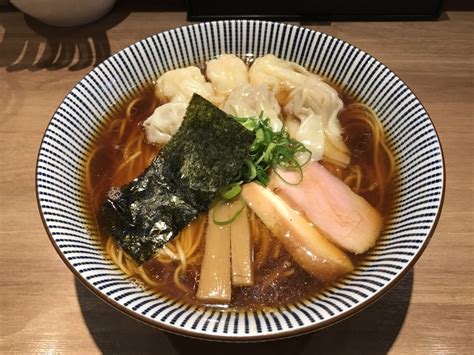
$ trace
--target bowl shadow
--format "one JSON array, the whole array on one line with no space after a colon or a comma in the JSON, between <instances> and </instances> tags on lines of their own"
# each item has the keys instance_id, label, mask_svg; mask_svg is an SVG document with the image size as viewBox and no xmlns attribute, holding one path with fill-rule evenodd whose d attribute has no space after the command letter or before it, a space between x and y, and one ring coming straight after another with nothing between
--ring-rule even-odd
<instances>
[{"instance_id":1,"label":"bowl shadow","mask_svg":"<svg viewBox=\"0 0 474 355\"><path fill-rule=\"evenodd\" d=\"M0 68L4 68L8 72L16 72L26 70L33 72L44 70L52 71L64 69L71 71L76 71L93 68L109 57L112 53L107 32L123 21L133 12L166 11L185 11L185 4L183 0L164 0L157 2L142 0L131 2L119 1L109 13L97 21L85 25L70 27L59 27L48 25L20 12L11 5L0 6L0 13L11 13L8 17L0 16L0 27L4 28L3 36L0 36Z\"/></svg>"},{"instance_id":2,"label":"bowl shadow","mask_svg":"<svg viewBox=\"0 0 474 355\"><path fill-rule=\"evenodd\" d=\"M123 8L117 8L98 21L87 25L61 28L45 24L27 15L20 14L6 18L0 17L0 27L4 27L4 34L0 41L0 68L4 67L7 72L15 72L25 70L32 72L43 70L53 71L63 69L71 71L77 71L88 68L92 68L111 56L111 50L107 32L125 19L130 14L130 10ZM17 35L21 28L23 36Z\"/></svg>"},{"instance_id":3,"label":"bowl shadow","mask_svg":"<svg viewBox=\"0 0 474 355\"><path fill-rule=\"evenodd\" d=\"M292 354L312 354L316 352L324 354L346 354L387 353L395 341L403 324L408 311L412 292L414 277L414 270L412 270L383 297L363 311L345 320L327 328L308 334L296 337L268 342L250 343L229 343L204 341L164 332L144 324L125 315L111 307L105 306L103 302L83 286L79 281L75 280L76 291L83 318L91 336L102 353L151 353L174 354L198 354L202 353L215 354L257 354L261 355Z\"/></svg>"}]
</instances>

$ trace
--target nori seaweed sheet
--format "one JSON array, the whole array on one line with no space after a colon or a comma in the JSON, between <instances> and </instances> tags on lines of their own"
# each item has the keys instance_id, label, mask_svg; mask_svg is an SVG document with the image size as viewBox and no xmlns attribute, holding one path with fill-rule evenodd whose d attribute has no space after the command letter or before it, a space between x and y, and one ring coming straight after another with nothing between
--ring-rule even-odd
<instances>
[{"instance_id":1,"label":"nori seaweed sheet","mask_svg":"<svg viewBox=\"0 0 474 355\"><path fill-rule=\"evenodd\" d=\"M145 171L130 183L120 189L120 194L114 198L108 197L102 205L100 217L104 230L114 236L122 248L136 261L141 264L149 259L161 248L172 239L188 224L201 213L208 211L219 190L231 182L232 178L238 174L249 152L249 148L255 138L254 133L246 129L234 119L200 96L195 93L188 106L184 119L179 129Z\"/></svg>"}]
</instances>

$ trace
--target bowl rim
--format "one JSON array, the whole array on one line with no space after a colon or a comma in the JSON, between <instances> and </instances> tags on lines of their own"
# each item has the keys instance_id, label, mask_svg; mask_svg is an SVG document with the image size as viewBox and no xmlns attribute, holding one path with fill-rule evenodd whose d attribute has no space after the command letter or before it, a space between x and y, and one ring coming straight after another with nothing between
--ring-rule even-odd
<instances>
[{"instance_id":1,"label":"bowl rim","mask_svg":"<svg viewBox=\"0 0 474 355\"><path fill-rule=\"evenodd\" d=\"M330 35L318 30L312 29L304 26L275 21L245 19L243 20L228 20L208 21L189 24L176 27L146 37L126 46L107 58L106 61L140 42L157 35L171 32L182 28L214 23L261 23L278 24L290 27L303 28L313 32L319 33L353 47L362 53L376 60L390 71L410 92L416 99L425 112L438 141L440 151L442 167L442 186L439 204L433 223L424 240L410 262L406 265L396 277L380 288L378 292L349 309L327 319L319 322L269 334L229 335L210 334L187 330L178 326L171 326L145 316L130 309L102 293L91 285L80 272L75 269L56 243L48 227L41 207L38 181L39 173L40 153L47 133L51 125L54 116L64 101L69 95L72 89L67 92L54 111L44 131L37 153L35 173L35 192L37 205L43 226L52 245L61 259L81 284L104 302L127 316L160 330L179 335L201 340L227 342L253 342L274 341L302 335L326 328L353 316L365 309L379 300L399 282L414 266L425 250L434 234L441 215L444 203L446 187L446 170L445 157L438 131L425 106L411 88L388 66L369 53L335 36ZM74 87L95 70L95 66L77 82Z\"/></svg>"}]
</instances>

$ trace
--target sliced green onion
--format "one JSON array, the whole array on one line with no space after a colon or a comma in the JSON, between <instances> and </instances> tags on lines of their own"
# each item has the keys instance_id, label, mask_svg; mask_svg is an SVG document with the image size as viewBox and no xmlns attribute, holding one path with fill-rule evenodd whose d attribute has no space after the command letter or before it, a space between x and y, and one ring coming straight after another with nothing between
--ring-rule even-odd
<instances>
[{"instance_id":1,"label":"sliced green onion","mask_svg":"<svg viewBox=\"0 0 474 355\"><path fill-rule=\"evenodd\" d=\"M298 153L298 156L295 158L297 159L303 155L304 154L308 155L307 156L307 158L303 163L299 162L299 164L303 167L307 165L310 161L311 160L312 152L308 149L303 146L304 149L300 151L296 152Z\"/></svg>"},{"instance_id":2,"label":"sliced green onion","mask_svg":"<svg viewBox=\"0 0 474 355\"><path fill-rule=\"evenodd\" d=\"M254 133L256 133L256 137L255 142L259 143L265 141L265 131L261 128L260 128Z\"/></svg>"},{"instance_id":3,"label":"sliced green onion","mask_svg":"<svg viewBox=\"0 0 474 355\"><path fill-rule=\"evenodd\" d=\"M297 165L296 165L294 169L285 169L288 170L293 170L297 172L299 176L298 180L295 182L291 182L282 177L278 171L278 168L274 168L273 171L281 180L290 185L297 185L301 183L303 179L303 174L301 166L299 164Z\"/></svg>"},{"instance_id":4,"label":"sliced green onion","mask_svg":"<svg viewBox=\"0 0 474 355\"><path fill-rule=\"evenodd\" d=\"M258 180L256 180L262 184L262 185L266 187L268 185L270 178L269 180L269 176L267 172L260 170L257 172L257 176Z\"/></svg>"},{"instance_id":5,"label":"sliced green onion","mask_svg":"<svg viewBox=\"0 0 474 355\"><path fill-rule=\"evenodd\" d=\"M271 127L270 119L264 117L262 111L259 117L245 118L234 118L246 128L255 133L255 139L249 150L248 156L239 172L232 180L230 184L220 191L220 197L221 201L227 201L235 198L241 193L241 184L254 181L266 187L270 180L270 171L273 170L276 175L288 184L295 185L299 184L303 178L302 167L310 161L311 157L311 152L300 142L291 137L283 124L281 131L274 132ZM297 172L299 177L296 182L288 181L278 172L279 169ZM222 221L213 217L216 224L224 225L232 222L236 216L228 220Z\"/></svg>"},{"instance_id":6,"label":"sliced green onion","mask_svg":"<svg viewBox=\"0 0 474 355\"><path fill-rule=\"evenodd\" d=\"M251 181L257 176L255 164L250 160L249 159L245 159L244 163L244 167L248 168L246 169L248 170L243 172L242 175L247 181Z\"/></svg>"},{"instance_id":7,"label":"sliced green onion","mask_svg":"<svg viewBox=\"0 0 474 355\"><path fill-rule=\"evenodd\" d=\"M266 150L265 151L263 160L267 162L270 160L272 153L273 150L276 146L276 144L272 142L268 145L268 146Z\"/></svg>"},{"instance_id":8,"label":"sliced green onion","mask_svg":"<svg viewBox=\"0 0 474 355\"><path fill-rule=\"evenodd\" d=\"M265 130L264 133L265 138L265 142L266 144L270 144L272 140L272 133L274 133L270 130Z\"/></svg>"},{"instance_id":9,"label":"sliced green onion","mask_svg":"<svg viewBox=\"0 0 474 355\"><path fill-rule=\"evenodd\" d=\"M230 184L225 187L220 193L220 196L225 200L230 200L235 197L239 195L241 191L241 188L240 183L233 183L235 184Z\"/></svg>"},{"instance_id":10,"label":"sliced green onion","mask_svg":"<svg viewBox=\"0 0 474 355\"><path fill-rule=\"evenodd\" d=\"M222 205L226 206L227 201L219 201L214 208L213 212L212 217L214 224L219 225L227 225L233 223L235 220L245 208L245 202L240 199L238 200L241 204L241 206L237 211L230 219L226 220L220 220L216 219L216 212Z\"/></svg>"}]
</instances>

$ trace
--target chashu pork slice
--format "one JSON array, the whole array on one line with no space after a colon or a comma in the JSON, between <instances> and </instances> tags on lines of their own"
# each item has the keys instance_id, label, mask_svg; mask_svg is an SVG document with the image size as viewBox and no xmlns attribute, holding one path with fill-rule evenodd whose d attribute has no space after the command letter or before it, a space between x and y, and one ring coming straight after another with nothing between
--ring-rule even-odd
<instances>
[{"instance_id":1,"label":"chashu pork slice","mask_svg":"<svg viewBox=\"0 0 474 355\"><path fill-rule=\"evenodd\" d=\"M241 195L246 202L250 209L252 209L261 220L282 243L294 260L306 271L318 279L325 281L330 281L354 269L351 261L346 254L335 246L329 241L301 215L289 206L279 197L270 190L256 183L250 183L243 186Z\"/></svg>"},{"instance_id":2,"label":"chashu pork slice","mask_svg":"<svg viewBox=\"0 0 474 355\"><path fill-rule=\"evenodd\" d=\"M362 197L353 192L345 183L333 175L319 163L313 162L303 170L303 180L297 185L288 184L274 173L268 186L272 190L293 208L305 215L308 220L312 223L329 239L334 243L345 250L360 254L365 252L374 245L380 234L383 221L380 213ZM290 171L278 171L285 181L297 181L299 177L298 173Z\"/></svg>"}]
</instances>

